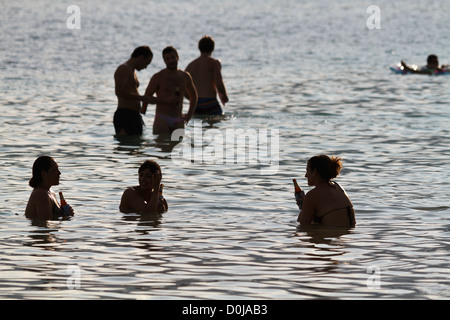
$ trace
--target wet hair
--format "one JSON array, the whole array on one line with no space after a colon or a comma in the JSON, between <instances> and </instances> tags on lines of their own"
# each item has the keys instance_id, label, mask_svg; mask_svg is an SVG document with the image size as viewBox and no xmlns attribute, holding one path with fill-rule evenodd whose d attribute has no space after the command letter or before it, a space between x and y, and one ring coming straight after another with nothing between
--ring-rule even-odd
<instances>
[{"instance_id":1,"label":"wet hair","mask_svg":"<svg viewBox=\"0 0 450 320\"><path fill-rule=\"evenodd\" d=\"M208 36L203 36L205 37L201 38L198 44L198 47L201 53L211 53L213 52L215 47L215 43L212 37Z\"/></svg>"},{"instance_id":2,"label":"wet hair","mask_svg":"<svg viewBox=\"0 0 450 320\"><path fill-rule=\"evenodd\" d=\"M162 52L162 56L164 57L164 55L169 53L173 52L175 53L177 58L179 57L178 54L177 50L172 46L167 46L169 47L164 48Z\"/></svg>"},{"instance_id":3,"label":"wet hair","mask_svg":"<svg viewBox=\"0 0 450 320\"><path fill-rule=\"evenodd\" d=\"M131 56L132 58L136 58L140 56L144 56L144 58L149 58L149 57L153 58L153 54L149 46L139 46L141 47L137 47L133 52Z\"/></svg>"},{"instance_id":4,"label":"wet hair","mask_svg":"<svg viewBox=\"0 0 450 320\"><path fill-rule=\"evenodd\" d=\"M427 59L427 64L429 64L433 63L438 64L438 57L436 55L432 54L428 56Z\"/></svg>"},{"instance_id":5,"label":"wet hair","mask_svg":"<svg viewBox=\"0 0 450 320\"><path fill-rule=\"evenodd\" d=\"M321 177L327 181L337 177L342 169L342 165L341 158L333 156L331 158L326 155L320 155L312 157L308 161L308 167L312 170L316 169L318 173Z\"/></svg>"},{"instance_id":6,"label":"wet hair","mask_svg":"<svg viewBox=\"0 0 450 320\"><path fill-rule=\"evenodd\" d=\"M29 181L29 185L33 188L36 188L40 186L43 180L42 174L42 170L48 172L52 165L55 161L54 159L48 156L41 156L35 160L32 170L32 177Z\"/></svg>"},{"instance_id":7,"label":"wet hair","mask_svg":"<svg viewBox=\"0 0 450 320\"><path fill-rule=\"evenodd\" d=\"M159 165L156 161L151 160L147 160L143 163L142 163L138 171L139 173L149 168L153 175L156 171L159 171L161 173L162 173L161 169Z\"/></svg>"}]
</instances>

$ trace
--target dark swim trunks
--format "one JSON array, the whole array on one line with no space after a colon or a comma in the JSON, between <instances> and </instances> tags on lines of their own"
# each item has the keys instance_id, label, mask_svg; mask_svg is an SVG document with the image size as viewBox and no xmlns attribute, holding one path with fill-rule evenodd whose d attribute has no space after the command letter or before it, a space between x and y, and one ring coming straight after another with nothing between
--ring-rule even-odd
<instances>
[{"instance_id":1,"label":"dark swim trunks","mask_svg":"<svg viewBox=\"0 0 450 320\"><path fill-rule=\"evenodd\" d=\"M223 111L219 103L216 98L198 98L198 100L196 108L194 113L196 114L215 115L222 115Z\"/></svg>"},{"instance_id":2,"label":"dark swim trunks","mask_svg":"<svg viewBox=\"0 0 450 320\"><path fill-rule=\"evenodd\" d=\"M143 122L141 114L138 112L128 109L118 108L115 113L113 122L115 129L117 135L123 128L128 135L141 135L143 132Z\"/></svg>"}]
</instances>

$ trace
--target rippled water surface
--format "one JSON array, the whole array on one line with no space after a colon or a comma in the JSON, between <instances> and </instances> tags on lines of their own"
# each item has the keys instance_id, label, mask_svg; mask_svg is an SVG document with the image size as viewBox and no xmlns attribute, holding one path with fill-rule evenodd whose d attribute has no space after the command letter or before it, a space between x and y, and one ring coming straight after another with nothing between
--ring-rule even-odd
<instances>
[{"instance_id":1,"label":"rippled water surface","mask_svg":"<svg viewBox=\"0 0 450 320\"><path fill-rule=\"evenodd\" d=\"M450 29L448 22L449 1L380 1L381 29L366 28L368 1L205 1L80 1L81 30L71 30L66 27L68 1L24 1L2 2L0 44L0 139L0 299L110 298L115 299L444 299L450 298L449 282L450 136L450 76L402 76L389 73L389 67L403 59L412 64L423 64L428 54L436 53L442 63L450 63L448 52ZM160 52L167 45L178 47L181 69L197 56L197 40L206 33L217 40L214 55L222 60L224 77L230 98L224 119L213 123L195 118L186 129L185 138L178 143L151 135L154 107L145 116L147 127L142 139L115 139L112 119L116 106L113 73L137 45L148 44L156 55L150 67L138 73L142 94L151 76L164 67ZM342 156L344 168L338 179L352 199L357 213L357 227L347 230L297 227L297 212L291 179L295 177L308 191L304 177L307 158L320 153ZM34 159L44 153L56 158L63 176L54 191L63 191L77 214L71 221L32 222L24 218L24 211L31 189L28 184ZM118 205L124 188L137 184L137 168L145 159L156 159L161 165L169 211L162 218L119 214ZM223 146L227 133L251 130L276 138L267 163L259 154L258 161L208 161L207 157L175 161L174 150L191 150L192 142L204 157L208 148L224 148L224 154L252 156L251 148ZM211 132L221 139L210 140Z\"/></svg>"}]
</instances>

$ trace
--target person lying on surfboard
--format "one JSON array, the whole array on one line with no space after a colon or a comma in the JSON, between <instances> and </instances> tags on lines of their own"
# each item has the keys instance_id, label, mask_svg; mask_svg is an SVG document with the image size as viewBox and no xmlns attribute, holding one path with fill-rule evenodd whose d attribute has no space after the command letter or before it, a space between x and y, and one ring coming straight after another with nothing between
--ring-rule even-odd
<instances>
[{"instance_id":1,"label":"person lying on surfboard","mask_svg":"<svg viewBox=\"0 0 450 320\"><path fill-rule=\"evenodd\" d=\"M443 64L440 68L439 65L438 57L433 54L428 56L427 61L427 65L420 68L415 68L411 66L408 66L402 59L401 63L402 67L409 72L413 73L422 74L430 74L442 72L446 72L447 71L445 68L449 67Z\"/></svg>"}]
</instances>

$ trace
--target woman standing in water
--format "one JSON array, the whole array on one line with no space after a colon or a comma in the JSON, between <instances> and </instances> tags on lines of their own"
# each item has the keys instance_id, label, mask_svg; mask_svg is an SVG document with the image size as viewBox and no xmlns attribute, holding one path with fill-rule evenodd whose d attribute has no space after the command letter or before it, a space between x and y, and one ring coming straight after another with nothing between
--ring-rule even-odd
<instances>
[{"instance_id":1,"label":"woman standing in water","mask_svg":"<svg viewBox=\"0 0 450 320\"><path fill-rule=\"evenodd\" d=\"M125 213L161 214L168 210L168 206L166 201L160 192L162 175L161 169L158 163L151 160L147 160L139 167L138 174L139 185L137 186L127 188L122 195L120 206L120 212Z\"/></svg>"},{"instance_id":2,"label":"woman standing in water","mask_svg":"<svg viewBox=\"0 0 450 320\"><path fill-rule=\"evenodd\" d=\"M34 161L32 172L32 177L29 182L29 184L33 189L26 207L25 216L30 219L43 220L52 220L62 216L62 209L57 201L55 193L50 188L55 185L59 185L59 181L61 173L56 162L53 158L46 156L41 156ZM71 206L69 210L71 216L75 215Z\"/></svg>"},{"instance_id":3,"label":"woman standing in water","mask_svg":"<svg viewBox=\"0 0 450 320\"><path fill-rule=\"evenodd\" d=\"M337 157L329 157L326 155L319 155L309 159L307 165L305 177L307 178L309 186L316 187L310 191L304 196L303 201L302 208L297 220L301 225L318 224L326 226L347 227L354 227L356 223L355 218L355 214L352 203L346 193L339 184L330 180L338 176L342 167L341 159Z\"/></svg>"}]
</instances>

